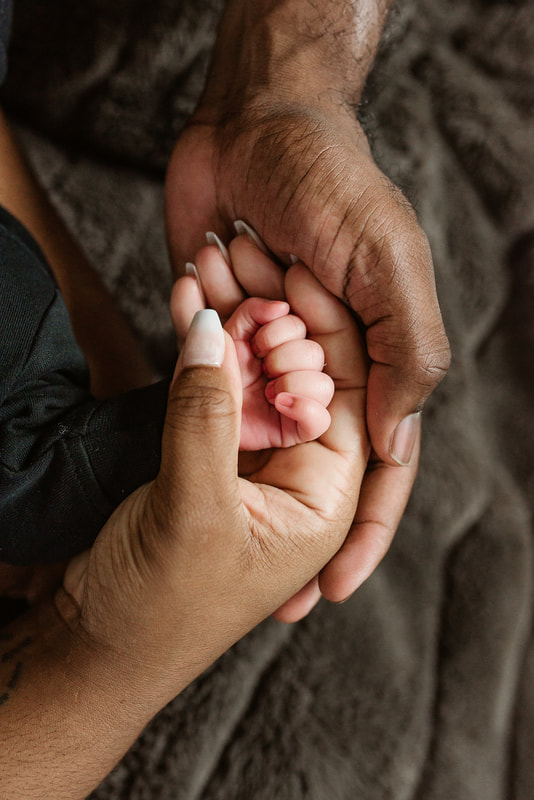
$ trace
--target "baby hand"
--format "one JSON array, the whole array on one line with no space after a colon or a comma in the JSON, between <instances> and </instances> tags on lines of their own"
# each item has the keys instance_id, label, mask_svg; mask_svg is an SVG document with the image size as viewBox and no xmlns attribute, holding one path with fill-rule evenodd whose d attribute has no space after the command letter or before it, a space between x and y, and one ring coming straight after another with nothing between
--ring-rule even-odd
<instances>
[{"instance_id":1,"label":"baby hand","mask_svg":"<svg viewBox=\"0 0 534 800\"><path fill-rule=\"evenodd\" d=\"M243 401L240 450L254 451L275 447L288 447L316 439L329 428L330 418L327 408L333 396L334 384L331 378L322 371L324 366L324 351L318 343L306 338L306 327L300 317L291 314L289 304L284 301L272 301L259 298L248 298L240 304L225 324L225 328L234 340L240 368L243 388Z\"/></svg>"},{"instance_id":2,"label":"baby hand","mask_svg":"<svg viewBox=\"0 0 534 800\"><path fill-rule=\"evenodd\" d=\"M291 314L289 304L284 301L273 301L260 298L247 298L237 307L224 326L235 342L242 380L243 398L240 451L256 451L276 447L288 447L316 439L326 431L331 423L327 408L335 391L332 379L322 371L324 366L324 351L318 343L306 338L306 326L300 318ZM184 300L188 287L178 285L190 278L180 278L173 293L173 307L177 327L181 328L190 311Z\"/></svg>"}]
</instances>

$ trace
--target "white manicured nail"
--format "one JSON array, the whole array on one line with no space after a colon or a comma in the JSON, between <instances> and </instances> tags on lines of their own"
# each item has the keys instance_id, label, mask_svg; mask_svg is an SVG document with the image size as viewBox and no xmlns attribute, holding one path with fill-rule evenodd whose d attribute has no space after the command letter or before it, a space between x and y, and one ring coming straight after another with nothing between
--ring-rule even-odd
<instances>
[{"instance_id":1,"label":"white manicured nail","mask_svg":"<svg viewBox=\"0 0 534 800\"><path fill-rule=\"evenodd\" d=\"M224 361L225 349L225 341L223 329L217 312L212 309L204 309L196 312L190 327L182 350L184 367L197 366L207 366L220 367Z\"/></svg>"},{"instance_id":2,"label":"white manicured nail","mask_svg":"<svg viewBox=\"0 0 534 800\"><path fill-rule=\"evenodd\" d=\"M200 296L203 304L206 305L205 295L204 294L198 271L195 264L191 262L187 262L185 266L185 274L194 277L196 280Z\"/></svg>"},{"instance_id":3,"label":"white manicured nail","mask_svg":"<svg viewBox=\"0 0 534 800\"><path fill-rule=\"evenodd\" d=\"M252 227L242 220L238 220L234 222L234 227L238 235L246 234L250 241L258 247L258 249L266 255L270 255L269 251L259 236Z\"/></svg>"},{"instance_id":4,"label":"white manicured nail","mask_svg":"<svg viewBox=\"0 0 534 800\"><path fill-rule=\"evenodd\" d=\"M298 262L299 260L295 255L291 254L289 254L289 258L290 258L292 264L294 264Z\"/></svg>"},{"instance_id":5,"label":"white manicured nail","mask_svg":"<svg viewBox=\"0 0 534 800\"><path fill-rule=\"evenodd\" d=\"M219 238L214 232L208 232L205 234L208 245L216 245L219 249L223 257L229 266L231 266L231 261L228 250Z\"/></svg>"}]
</instances>

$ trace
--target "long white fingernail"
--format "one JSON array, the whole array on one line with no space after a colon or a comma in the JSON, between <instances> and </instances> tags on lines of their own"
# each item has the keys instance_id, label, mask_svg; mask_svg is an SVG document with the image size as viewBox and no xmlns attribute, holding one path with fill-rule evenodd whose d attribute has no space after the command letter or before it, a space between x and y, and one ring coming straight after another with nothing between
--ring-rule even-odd
<instances>
[{"instance_id":1,"label":"long white fingernail","mask_svg":"<svg viewBox=\"0 0 534 800\"><path fill-rule=\"evenodd\" d=\"M196 312L190 327L182 350L184 367L197 366L204 366L221 367L224 360L225 350L225 341L223 329L217 312L212 309L204 309Z\"/></svg>"},{"instance_id":2,"label":"long white fingernail","mask_svg":"<svg viewBox=\"0 0 534 800\"><path fill-rule=\"evenodd\" d=\"M391 456L400 466L407 466L410 462L412 456L421 422L421 412L415 412L404 418L398 425L394 434L390 451Z\"/></svg>"},{"instance_id":3,"label":"long white fingernail","mask_svg":"<svg viewBox=\"0 0 534 800\"><path fill-rule=\"evenodd\" d=\"M194 277L196 280L200 296L203 304L206 305L205 297L199 274L195 264L191 262L187 262L185 266L185 274Z\"/></svg>"},{"instance_id":4,"label":"long white fingernail","mask_svg":"<svg viewBox=\"0 0 534 800\"><path fill-rule=\"evenodd\" d=\"M228 250L217 235L213 232L208 232L204 235L206 236L206 240L209 245L216 245L219 249L223 257L229 266L231 266L231 261Z\"/></svg>"},{"instance_id":5,"label":"long white fingernail","mask_svg":"<svg viewBox=\"0 0 534 800\"><path fill-rule=\"evenodd\" d=\"M269 251L259 236L252 227L242 220L238 220L234 222L235 231L239 235L246 234L250 241L258 247L258 249L266 255L270 255Z\"/></svg>"}]
</instances>

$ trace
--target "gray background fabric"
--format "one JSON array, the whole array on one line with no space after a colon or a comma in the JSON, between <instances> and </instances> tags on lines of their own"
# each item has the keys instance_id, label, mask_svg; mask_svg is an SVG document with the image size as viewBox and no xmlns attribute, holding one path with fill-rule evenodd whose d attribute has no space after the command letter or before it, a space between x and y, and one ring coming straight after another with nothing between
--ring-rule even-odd
<instances>
[{"instance_id":1,"label":"gray background fabric","mask_svg":"<svg viewBox=\"0 0 534 800\"><path fill-rule=\"evenodd\" d=\"M336 608L323 602L306 620L289 628L268 620L229 652L154 720L118 767L92 796L93 800L531 800L534 793L534 651L532 635L533 368L534 232L534 0L402 0L390 21L362 111L380 165L412 198L433 247L440 298L454 355L451 373L427 405L420 476L405 519L387 559L350 602ZM166 307L170 284L161 217L163 168L173 141L199 93L221 3L207 0L91 0L86 4L18 0L6 103L20 123L32 160L55 202L162 365L173 347Z\"/></svg>"}]
</instances>

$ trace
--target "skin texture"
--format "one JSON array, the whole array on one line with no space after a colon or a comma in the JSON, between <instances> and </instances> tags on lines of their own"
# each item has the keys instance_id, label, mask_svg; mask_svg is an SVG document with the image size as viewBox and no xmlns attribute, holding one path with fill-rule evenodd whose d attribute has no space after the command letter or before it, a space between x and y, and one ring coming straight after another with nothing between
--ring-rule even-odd
<instances>
[{"instance_id":1,"label":"skin texture","mask_svg":"<svg viewBox=\"0 0 534 800\"><path fill-rule=\"evenodd\" d=\"M402 418L421 406L448 364L448 350L437 307L427 244L405 200L376 168L353 112L374 54L389 2L334 0L229 1L204 98L172 155L167 184L167 217L171 252L177 270L201 246L205 230L214 230L228 242L233 220L241 218L253 225L283 265L294 252L326 285L355 309L366 328L367 353L372 362L365 409L368 364L351 315L333 323L331 297L313 303L313 319L308 319L309 291L320 297L301 264L289 272L280 289L295 308L306 297L301 313L310 334L322 347L337 392L330 407L332 425L319 440L276 452L245 480L237 474L240 409L238 361L229 336L225 361L221 369L200 367L179 372L173 385L165 434L162 469L158 479L126 500L101 533L93 550L70 563L61 590L41 597L27 615L0 631L0 794L9 798L71 800L85 797L111 769L155 713L252 626L274 610L280 619L300 618L315 603L319 589L330 599L340 600L371 572L389 544L415 476L417 444L409 468L394 468L390 456L391 433ZM238 275L240 296L264 294L254 285L259 275ZM358 496L369 452L367 425L378 457ZM68 305L74 317L79 309L81 338L88 304ZM77 284L67 276L63 292ZM41 205L37 217L49 218Z\"/></svg>"},{"instance_id":2,"label":"skin texture","mask_svg":"<svg viewBox=\"0 0 534 800\"><path fill-rule=\"evenodd\" d=\"M395 435L401 422L420 410L449 367L450 354L436 296L431 256L428 243L407 200L374 163L363 131L356 119L355 112L390 2L329 0L306 2L299 0L264 0L254 4L232 0L223 16L205 92L188 126L177 143L168 170L166 188L166 216L170 254L177 275L202 244L205 231L214 231L227 244L236 219L248 222L283 266L290 263L289 254L294 254L317 276L321 283L353 309L362 325L370 364L366 416L373 451L353 527L345 546L322 574L320 584L327 599L350 595L374 569L390 544L411 491L419 452L420 416L413 417L412 440ZM254 274L246 271L237 277L246 294L259 295Z\"/></svg>"},{"instance_id":3,"label":"skin texture","mask_svg":"<svg viewBox=\"0 0 534 800\"><path fill-rule=\"evenodd\" d=\"M344 545L325 568L293 599L288 601L274 615L283 622L295 622L311 610L323 594L335 602L345 600L356 587L364 581L386 553L415 478L417 467L417 457L403 469L382 464L377 458L370 458L354 522ZM177 281L171 300L178 337L184 337L195 310L207 304L227 316L250 294L266 296L278 300L286 299L285 271L245 236L239 236L230 241L228 256L232 264L231 268L216 246L203 247L196 255L197 271L202 289L199 293L195 279L188 276ZM240 458L239 466L242 473L248 475L256 460ZM281 391L286 387L283 382L276 385Z\"/></svg>"},{"instance_id":4,"label":"skin texture","mask_svg":"<svg viewBox=\"0 0 534 800\"><path fill-rule=\"evenodd\" d=\"M334 392L334 384L330 376L322 372L324 364L324 352L320 344L306 338L307 330L301 318L289 313L289 303L255 297L243 299L224 325L234 342L241 374L243 400L239 451L259 451L277 447L288 447L315 439L325 432L331 423L327 409ZM176 282L173 292L173 310L177 333L185 335L196 311L204 308L204 299L195 278L185 277ZM249 470L252 460L248 458Z\"/></svg>"},{"instance_id":5,"label":"skin texture","mask_svg":"<svg viewBox=\"0 0 534 800\"><path fill-rule=\"evenodd\" d=\"M309 339L321 345L336 392L330 405L331 425L318 440L271 451L260 467L246 479L239 477L237 465L241 423L242 389L238 358L231 336L221 330L226 349L222 367L184 367L180 356L170 393L162 446L162 465L158 477L125 500L102 530L92 549L69 562L61 589L1 632L0 648L0 794L9 798L69 800L85 797L111 769L153 715L233 643L307 584L340 546L352 521L369 451L364 415L367 362L351 314L299 263L288 271L284 288L291 306L307 327Z\"/></svg>"}]
</instances>

